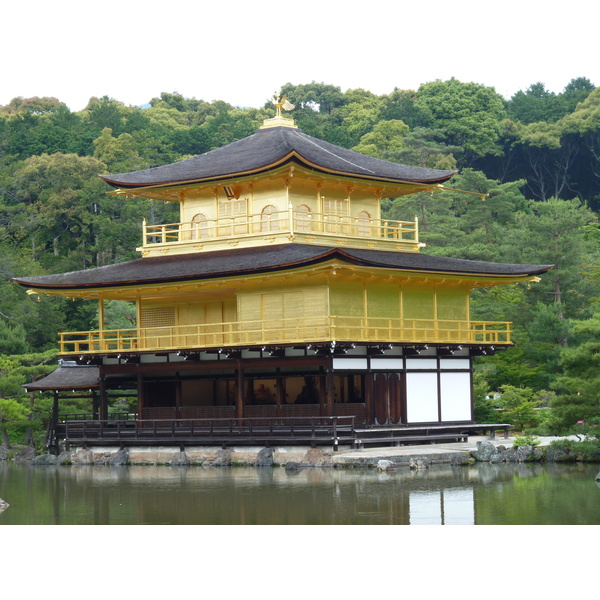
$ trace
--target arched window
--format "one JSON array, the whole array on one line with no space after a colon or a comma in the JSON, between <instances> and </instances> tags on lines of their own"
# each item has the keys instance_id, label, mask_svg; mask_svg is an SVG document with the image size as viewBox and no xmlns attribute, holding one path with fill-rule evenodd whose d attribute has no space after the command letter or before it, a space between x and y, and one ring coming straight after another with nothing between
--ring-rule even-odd
<instances>
[{"instance_id":1,"label":"arched window","mask_svg":"<svg viewBox=\"0 0 600 600\"><path fill-rule=\"evenodd\" d=\"M371 230L371 219L370 214L366 211L360 211L357 215L357 235L364 237L373 237L373 234Z\"/></svg>"},{"instance_id":2,"label":"arched window","mask_svg":"<svg viewBox=\"0 0 600 600\"><path fill-rule=\"evenodd\" d=\"M266 205L261 212L261 232L270 232L279 230L279 212L277 208L273 205Z\"/></svg>"},{"instance_id":3,"label":"arched window","mask_svg":"<svg viewBox=\"0 0 600 600\"><path fill-rule=\"evenodd\" d=\"M299 232L306 232L311 231L311 210L307 205L303 204L297 207L296 212L296 222L295 229Z\"/></svg>"},{"instance_id":4,"label":"arched window","mask_svg":"<svg viewBox=\"0 0 600 600\"><path fill-rule=\"evenodd\" d=\"M209 237L208 228L208 221L206 215L199 213L194 215L191 221L191 240L201 239L205 239Z\"/></svg>"}]
</instances>

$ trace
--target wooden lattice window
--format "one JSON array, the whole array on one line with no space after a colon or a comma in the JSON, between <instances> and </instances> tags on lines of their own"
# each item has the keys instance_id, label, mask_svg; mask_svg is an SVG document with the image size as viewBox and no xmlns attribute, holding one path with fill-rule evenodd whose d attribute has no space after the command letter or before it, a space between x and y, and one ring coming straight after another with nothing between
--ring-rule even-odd
<instances>
[{"instance_id":1,"label":"wooden lattice window","mask_svg":"<svg viewBox=\"0 0 600 600\"><path fill-rule=\"evenodd\" d=\"M219 201L218 206L218 236L224 236L247 233L248 224L247 203L246 199L227 198Z\"/></svg>"},{"instance_id":2,"label":"wooden lattice window","mask_svg":"<svg viewBox=\"0 0 600 600\"><path fill-rule=\"evenodd\" d=\"M334 199L322 198L323 210L324 228L327 233L346 233L349 211L349 199Z\"/></svg>"},{"instance_id":3,"label":"wooden lattice window","mask_svg":"<svg viewBox=\"0 0 600 600\"><path fill-rule=\"evenodd\" d=\"M224 199L219 201L218 209L219 211L219 218L227 218L229 217L234 218L240 216L245 216L247 212L247 206L246 199L237 199L233 198L231 199Z\"/></svg>"},{"instance_id":4,"label":"wooden lattice window","mask_svg":"<svg viewBox=\"0 0 600 600\"><path fill-rule=\"evenodd\" d=\"M349 199L335 199L323 198L323 214L330 216L347 216L349 213Z\"/></svg>"},{"instance_id":5,"label":"wooden lattice window","mask_svg":"<svg viewBox=\"0 0 600 600\"><path fill-rule=\"evenodd\" d=\"M172 327L176 325L176 309L172 306L166 306L162 307L146 307L141 309L141 324L143 328L164 327Z\"/></svg>"}]
</instances>

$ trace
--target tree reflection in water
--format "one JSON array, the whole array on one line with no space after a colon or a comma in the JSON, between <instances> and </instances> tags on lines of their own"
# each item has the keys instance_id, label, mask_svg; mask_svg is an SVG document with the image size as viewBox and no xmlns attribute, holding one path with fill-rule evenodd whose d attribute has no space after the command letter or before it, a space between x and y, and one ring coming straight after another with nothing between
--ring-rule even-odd
<instances>
[{"instance_id":1,"label":"tree reflection in water","mask_svg":"<svg viewBox=\"0 0 600 600\"><path fill-rule=\"evenodd\" d=\"M4 463L0 467L0 489L10 508L0 513L0 524L146 524L199 525L242 524L307 524L324 525L347 524L376 525L428 524L600 524L599 486L594 480L598 465L554 465L528 464L494 465L480 463L472 467L434 466L426 470L412 472L405 466L394 472L382 473L365 469L309 469L290 471L283 468L217 468L157 466L107 467L103 466L35 467Z\"/></svg>"}]
</instances>

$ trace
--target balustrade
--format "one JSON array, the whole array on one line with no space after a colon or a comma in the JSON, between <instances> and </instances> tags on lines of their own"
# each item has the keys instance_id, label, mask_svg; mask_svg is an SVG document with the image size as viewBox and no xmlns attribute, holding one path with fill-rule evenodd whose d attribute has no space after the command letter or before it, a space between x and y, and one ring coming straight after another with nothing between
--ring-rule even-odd
<instances>
[{"instance_id":1,"label":"balustrade","mask_svg":"<svg viewBox=\"0 0 600 600\"><path fill-rule=\"evenodd\" d=\"M143 240L144 247L160 244L176 244L279 233L294 234L329 235L376 240L389 240L418 245L418 221L403 221L375 219L366 216L330 215L302 210L273 212L268 214L261 213L214 219L205 218L188 222L152 225L143 222Z\"/></svg>"},{"instance_id":2,"label":"balustrade","mask_svg":"<svg viewBox=\"0 0 600 600\"><path fill-rule=\"evenodd\" d=\"M84 354L168 350L193 349L217 347L239 347L274 344L313 343L337 341L400 344L401 343L433 343L505 345L511 343L511 324L507 322L479 322L446 320L365 318L355 317L332 316L328 317L316 317L307 322L302 322L297 319L278 319L274 321L246 321L132 329L70 332L60 334L60 348L62 354Z\"/></svg>"}]
</instances>

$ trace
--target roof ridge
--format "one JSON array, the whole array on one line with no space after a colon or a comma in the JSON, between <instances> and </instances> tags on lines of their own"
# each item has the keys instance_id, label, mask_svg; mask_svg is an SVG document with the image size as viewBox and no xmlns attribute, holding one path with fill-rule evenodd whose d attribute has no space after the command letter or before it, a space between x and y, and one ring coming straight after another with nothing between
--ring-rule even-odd
<instances>
[{"instance_id":1,"label":"roof ridge","mask_svg":"<svg viewBox=\"0 0 600 600\"><path fill-rule=\"evenodd\" d=\"M303 132L299 132L304 139L308 142L316 146L321 150L328 153L336 158L345 162L357 168L374 175L375 171L372 170L360 165L346 159L342 156L333 152L325 147L317 143L317 141L323 141L308 135ZM355 151L349 150L351 152ZM359 153L355 153L359 155Z\"/></svg>"}]
</instances>

